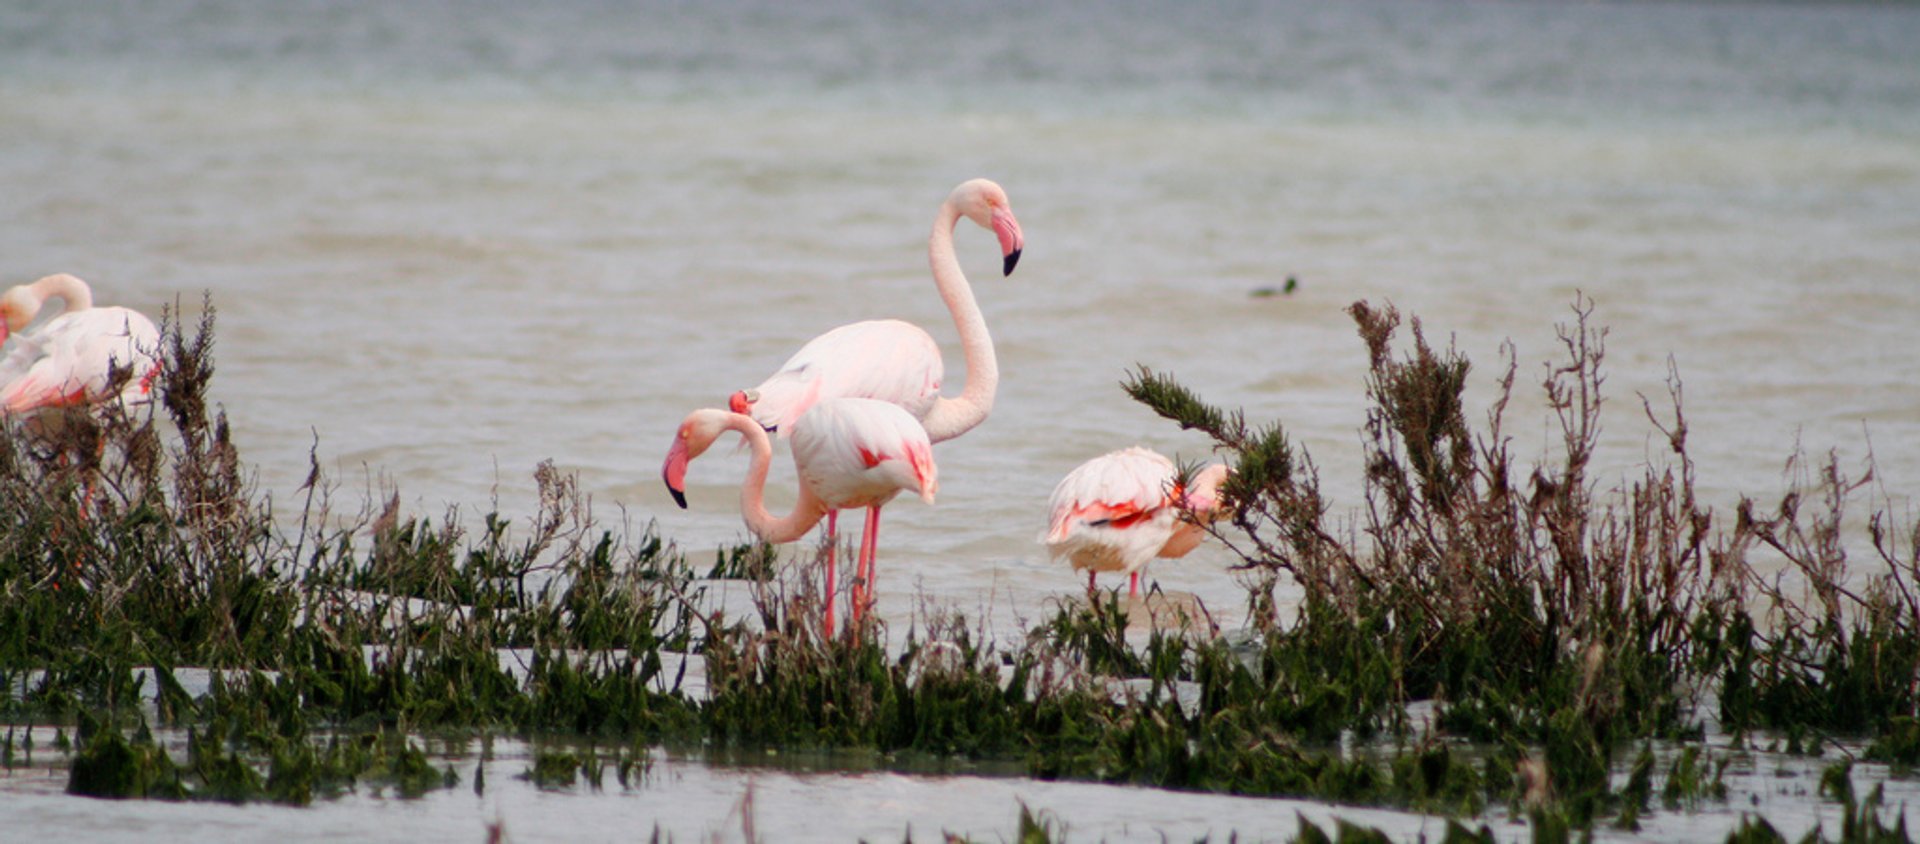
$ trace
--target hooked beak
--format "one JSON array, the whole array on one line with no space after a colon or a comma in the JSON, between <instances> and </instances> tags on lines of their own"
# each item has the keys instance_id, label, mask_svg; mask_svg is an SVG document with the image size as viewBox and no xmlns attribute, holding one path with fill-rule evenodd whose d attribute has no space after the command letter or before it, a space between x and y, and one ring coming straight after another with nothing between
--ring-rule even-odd
<instances>
[{"instance_id":1,"label":"hooked beak","mask_svg":"<svg viewBox=\"0 0 1920 844\"><path fill-rule=\"evenodd\" d=\"M1020 259L1024 245L1024 237L1018 221L1010 211L1004 208L996 208L992 211L990 223L1000 243L1004 255L1003 275L1010 275Z\"/></svg>"},{"instance_id":2,"label":"hooked beak","mask_svg":"<svg viewBox=\"0 0 1920 844\"><path fill-rule=\"evenodd\" d=\"M676 504L682 509L687 509L687 501L684 492L685 484L684 480L689 460L685 439L676 437L663 465L662 478Z\"/></svg>"}]
</instances>

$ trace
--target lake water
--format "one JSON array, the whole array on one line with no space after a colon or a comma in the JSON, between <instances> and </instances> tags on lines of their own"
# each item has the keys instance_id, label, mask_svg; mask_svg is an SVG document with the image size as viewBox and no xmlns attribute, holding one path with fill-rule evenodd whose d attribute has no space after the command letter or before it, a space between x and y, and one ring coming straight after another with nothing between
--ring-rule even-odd
<instances>
[{"instance_id":1,"label":"lake water","mask_svg":"<svg viewBox=\"0 0 1920 844\"><path fill-rule=\"evenodd\" d=\"M401 4L0 2L0 283L68 270L91 280L102 303L197 310L204 291L219 310L217 394L263 487L288 503L314 444L348 504L389 483L416 512L530 512L537 461L577 473L603 519L648 524L695 553L745 537L734 500L745 459L721 449L694 465L689 512L671 506L657 468L683 414L759 381L806 339L849 320L896 316L926 326L948 351L950 395L964 378L953 328L930 284L924 242L937 204L958 181L984 175L1004 184L1029 240L1018 271L1001 279L992 236L962 223L957 246L997 342L1003 383L990 421L940 449L939 504L891 506L880 558L880 613L903 617L924 598L1000 619L1028 616L1080 582L1035 545L1051 485L1082 459L1133 443L1199 459L1206 445L1127 400L1116 382L1137 363L1172 372L1210 399L1282 423L1316 458L1337 510L1358 504L1364 351L1342 309L1353 300L1391 301L1475 360L1474 399L1486 402L1510 338L1525 386L1538 381L1577 290L1591 296L1610 335L1602 478L1622 477L1662 449L1634 394L1662 397L1669 355L1683 378L1702 492L1725 514L1740 494L1774 495L1795 444L1857 464L1871 451L1898 514L1920 481L1920 169L1920 8L1872 5L1414 3L948 4L922 10L863 0L801 4L602 2ZM1231 610L1240 600L1220 549L1152 570L1162 586ZM784 773L759 805L822 805L858 789ZM1509 415L1519 455L1542 454L1552 429L1531 391ZM1049 784L1109 810L1203 799ZM886 774L923 818L974 795ZM502 809L516 838L540 834L539 809ZM158 806L138 812L216 813L245 829L259 813ZM442 833L477 837L479 809L466 805ZM309 813L417 811L357 800ZM699 771L734 801L741 775ZM1296 293L1258 298L1293 276ZM1011 800L990 804L1010 831Z\"/></svg>"}]
</instances>

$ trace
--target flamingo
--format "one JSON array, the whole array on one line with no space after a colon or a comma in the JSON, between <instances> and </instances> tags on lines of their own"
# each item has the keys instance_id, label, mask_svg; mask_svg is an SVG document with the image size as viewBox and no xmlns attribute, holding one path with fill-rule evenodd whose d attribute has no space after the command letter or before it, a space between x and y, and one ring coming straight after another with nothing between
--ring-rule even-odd
<instances>
[{"instance_id":1,"label":"flamingo","mask_svg":"<svg viewBox=\"0 0 1920 844\"><path fill-rule=\"evenodd\" d=\"M958 185L939 207L929 240L928 253L936 287L952 315L962 343L968 378L958 398L942 397L943 361L934 338L918 326L899 320L871 320L840 326L809 341L759 387L734 393L728 401L732 412L748 414L768 429L787 437L791 426L814 402L834 397L875 398L899 405L921 422L931 443L955 438L981 423L991 412L999 375L991 336L954 251L953 231L962 217L996 233L1003 255L1003 275L1011 275L1024 247L1024 236L1001 187L988 179L974 179Z\"/></svg>"},{"instance_id":2,"label":"flamingo","mask_svg":"<svg viewBox=\"0 0 1920 844\"><path fill-rule=\"evenodd\" d=\"M662 468L662 477L677 504L685 509L684 481L688 465L727 430L739 431L752 449L752 461L741 491L741 512L749 529L767 543L796 541L825 517L828 537L824 627L832 636L837 514L841 510L863 506L867 511L851 603L852 618L856 624L871 597L880 508L902 491L913 492L932 505L937 488L937 473L928 436L917 420L899 406L873 399L839 398L818 401L795 421L791 429L793 457L801 483L798 501L786 517L775 517L765 508L763 496L773 448L765 429L750 416L719 409L695 410L682 422Z\"/></svg>"},{"instance_id":3,"label":"flamingo","mask_svg":"<svg viewBox=\"0 0 1920 844\"><path fill-rule=\"evenodd\" d=\"M1088 590L1094 592L1097 572L1120 571L1130 575L1129 597L1137 596L1140 571L1153 559L1183 557L1199 545L1206 535L1200 523L1181 514L1182 506L1196 518L1209 520L1220 515L1219 487L1230 471L1225 464L1212 464L1195 475L1190 489L1181 489L1175 464L1165 456L1144 448L1131 447L1096 457L1080 465L1059 482L1051 495L1049 529L1040 537L1054 559L1065 557L1076 570L1088 569Z\"/></svg>"},{"instance_id":4,"label":"flamingo","mask_svg":"<svg viewBox=\"0 0 1920 844\"><path fill-rule=\"evenodd\" d=\"M160 366L157 354L161 335L153 322L141 313L122 307L94 307L90 287L78 277L64 273L46 276L30 284L15 286L0 296L0 344L12 337L14 348L0 360L0 415L21 415L59 408L101 405L118 397L123 408L147 402ZM22 330L38 316L47 299L60 298L65 302L64 312L31 333ZM133 373L117 393L110 393L114 372L122 370Z\"/></svg>"}]
</instances>

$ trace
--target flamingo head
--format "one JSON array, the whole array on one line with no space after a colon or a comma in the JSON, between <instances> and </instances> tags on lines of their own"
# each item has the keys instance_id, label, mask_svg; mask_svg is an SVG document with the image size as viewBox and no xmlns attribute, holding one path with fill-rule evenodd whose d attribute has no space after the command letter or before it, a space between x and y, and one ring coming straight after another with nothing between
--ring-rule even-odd
<instances>
[{"instance_id":1,"label":"flamingo head","mask_svg":"<svg viewBox=\"0 0 1920 844\"><path fill-rule=\"evenodd\" d=\"M662 468L662 478L675 501L684 510L687 506L684 492L686 470L691 461L703 454L728 427L728 412L714 409L702 409L689 414L677 431Z\"/></svg>"},{"instance_id":2,"label":"flamingo head","mask_svg":"<svg viewBox=\"0 0 1920 844\"><path fill-rule=\"evenodd\" d=\"M734 393L729 397L728 406L730 411L737 414L749 415L753 404L759 400L758 390L741 390Z\"/></svg>"},{"instance_id":3,"label":"flamingo head","mask_svg":"<svg viewBox=\"0 0 1920 844\"><path fill-rule=\"evenodd\" d=\"M12 332L17 332L32 322L39 313L43 303L41 299L33 295L26 285L12 287L4 295L0 295L0 343L4 343Z\"/></svg>"},{"instance_id":4,"label":"flamingo head","mask_svg":"<svg viewBox=\"0 0 1920 844\"><path fill-rule=\"evenodd\" d=\"M1019 260L1024 247L1024 237L1020 225L1011 210L1005 191L995 182L985 179L974 179L957 186L949 199L963 216L984 228L992 230L999 240L1003 255L1003 275L1010 275Z\"/></svg>"},{"instance_id":5,"label":"flamingo head","mask_svg":"<svg viewBox=\"0 0 1920 844\"><path fill-rule=\"evenodd\" d=\"M1209 520L1222 516L1220 487L1231 473L1231 469L1225 464L1215 463L1196 473L1183 495L1185 507L1196 516Z\"/></svg>"}]
</instances>

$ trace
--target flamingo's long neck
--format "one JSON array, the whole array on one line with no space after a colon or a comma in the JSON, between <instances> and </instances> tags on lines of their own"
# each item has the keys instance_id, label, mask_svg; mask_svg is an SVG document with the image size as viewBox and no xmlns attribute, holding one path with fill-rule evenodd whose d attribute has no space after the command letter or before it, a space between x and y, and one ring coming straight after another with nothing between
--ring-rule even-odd
<instances>
[{"instance_id":1,"label":"flamingo's long neck","mask_svg":"<svg viewBox=\"0 0 1920 844\"><path fill-rule=\"evenodd\" d=\"M934 224L929 241L929 259L936 285L953 318L961 340L967 371L964 389L957 398L940 397L922 422L931 442L939 442L959 436L982 422L991 413L999 376L996 355L988 328L955 253L953 231L962 215L950 198L943 204Z\"/></svg>"},{"instance_id":2,"label":"flamingo's long neck","mask_svg":"<svg viewBox=\"0 0 1920 844\"><path fill-rule=\"evenodd\" d=\"M784 517L775 517L765 507L764 490L771 463L772 447L764 429L749 416L729 413L726 427L741 432L752 449L752 461L741 490L741 510L749 529L764 541L776 544L799 540L826 515L827 507L802 483L794 510Z\"/></svg>"},{"instance_id":3,"label":"flamingo's long neck","mask_svg":"<svg viewBox=\"0 0 1920 844\"><path fill-rule=\"evenodd\" d=\"M60 298L64 304L64 313L73 313L91 308L93 303L90 289L84 281L70 274L61 273L44 277L31 284L29 288L38 301L43 303L50 298Z\"/></svg>"}]
</instances>

